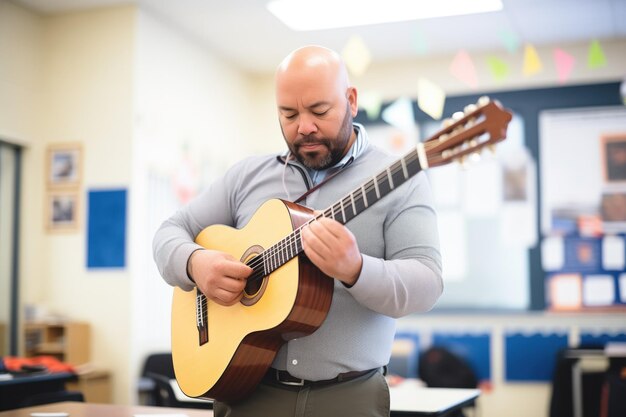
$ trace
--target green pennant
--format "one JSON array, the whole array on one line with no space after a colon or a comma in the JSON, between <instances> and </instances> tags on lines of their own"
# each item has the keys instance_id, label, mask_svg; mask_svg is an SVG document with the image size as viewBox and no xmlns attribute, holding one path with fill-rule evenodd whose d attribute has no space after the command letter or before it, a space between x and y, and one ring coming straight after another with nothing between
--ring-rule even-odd
<instances>
[{"instance_id":1,"label":"green pennant","mask_svg":"<svg viewBox=\"0 0 626 417\"><path fill-rule=\"evenodd\" d=\"M487 57L487 62L490 71L493 77L497 81L503 81L508 77L509 73L509 68L507 64L502 60L496 57Z\"/></svg>"},{"instance_id":2,"label":"green pennant","mask_svg":"<svg viewBox=\"0 0 626 417\"><path fill-rule=\"evenodd\" d=\"M600 44L598 40L593 40L589 48L588 55L588 68L593 69L603 67L607 64L605 55Z\"/></svg>"}]
</instances>

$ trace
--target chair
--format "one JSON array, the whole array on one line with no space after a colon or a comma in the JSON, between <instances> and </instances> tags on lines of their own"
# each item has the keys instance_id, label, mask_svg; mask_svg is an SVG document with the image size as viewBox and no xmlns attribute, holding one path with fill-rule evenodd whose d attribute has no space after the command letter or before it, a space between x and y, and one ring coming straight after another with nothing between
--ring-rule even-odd
<instances>
[{"instance_id":1,"label":"chair","mask_svg":"<svg viewBox=\"0 0 626 417\"><path fill-rule=\"evenodd\" d=\"M172 357L172 353L152 353L146 358L139 382L138 383L138 390L141 404L150 405L161 406L160 402L161 398L157 390L154 378L147 375L149 374L165 376L167 380L175 378Z\"/></svg>"},{"instance_id":2,"label":"chair","mask_svg":"<svg viewBox=\"0 0 626 417\"><path fill-rule=\"evenodd\" d=\"M172 385L172 379L162 375L154 373L148 373L147 377L151 378L155 383L155 391L158 397L158 402L160 406L178 408L189 408L212 409L214 404L210 401L199 401L192 399L188 401L182 401L177 398Z\"/></svg>"},{"instance_id":3,"label":"chair","mask_svg":"<svg viewBox=\"0 0 626 417\"><path fill-rule=\"evenodd\" d=\"M476 388L478 385L478 379L475 372L466 360L444 347L438 346L433 346L422 353L419 358L418 365L418 372L419 378L425 382L428 387L455 388ZM447 417L465 417L463 410L457 410Z\"/></svg>"}]
</instances>

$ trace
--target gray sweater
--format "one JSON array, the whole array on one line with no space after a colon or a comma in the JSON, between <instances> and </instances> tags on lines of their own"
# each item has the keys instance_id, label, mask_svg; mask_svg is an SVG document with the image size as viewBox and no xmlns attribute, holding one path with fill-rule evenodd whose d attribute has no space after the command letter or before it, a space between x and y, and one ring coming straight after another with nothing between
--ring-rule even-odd
<instances>
[{"instance_id":1,"label":"gray sweater","mask_svg":"<svg viewBox=\"0 0 626 417\"><path fill-rule=\"evenodd\" d=\"M287 342L278 353L272 366L289 372L296 377L312 380L330 379L343 372L370 369L382 366L388 362L395 331L395 318L431 309L443 290L436 215L433 208L430 188L426 175L421 172L346 224L356 237L363 259L362 271L355 285L349 289L336 279L332 302L327 318L319 329L311 335ZM200 195L163 223L155 235L153 245L154 257L160 272L167 283L189 291L195 287L186 274L187 261L191 253L200 247L192 241L200 231L209 225L222 224L237 228L245 226L262 203L271 198L287 199L282 179L291 196L301 196L310 187L311 181L306 169L296 161L289 161L286 166L276 155L248 158L236 164ZM325 209L394 162L395 158L367 143L365 129L359 128L365 147L358 157L337 176L309 195L302 204L317 210Z\"/></svg>"}]
</instances>

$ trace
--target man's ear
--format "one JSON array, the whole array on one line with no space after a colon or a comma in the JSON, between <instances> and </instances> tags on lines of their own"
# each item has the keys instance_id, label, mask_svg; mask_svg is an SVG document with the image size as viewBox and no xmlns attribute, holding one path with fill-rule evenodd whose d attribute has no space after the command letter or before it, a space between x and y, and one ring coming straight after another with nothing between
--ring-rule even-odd
<instances>
[{"instance_id":1,"label":"man's ear","mask_svg":"<svg viewBox=\"0 0 626 417\"><path fill-rule=\"evenodd\" d=\"M358 113L357 90L355 87L348 87L347 94L347 98L350 106L352 117L356 117L357 113Z\"/></svg>"}]
</instances>

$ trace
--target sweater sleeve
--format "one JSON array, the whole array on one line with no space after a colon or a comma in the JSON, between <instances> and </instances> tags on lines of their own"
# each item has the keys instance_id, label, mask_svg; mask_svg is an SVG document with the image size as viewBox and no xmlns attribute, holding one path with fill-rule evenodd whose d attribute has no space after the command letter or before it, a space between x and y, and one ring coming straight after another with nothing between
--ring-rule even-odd
<instances>
[{"instance_id":1,"label":"sweater sleeve","mask_svg":"<svg viewBox=\"0 0 626 417\"><path fill-rule=\"evenodd\" d=\"M363 254L363 264L359 279L349 290L352 295L358 302L372 310L388 316L397 318L411 313L427 311L431 309L443 291L443 286L436 213L432 206L432 196L427 177L422 172L406 184L407 188L394 204L384 223L384 232L385 254L384 259Z\"/></svg>"}]
</instances>

